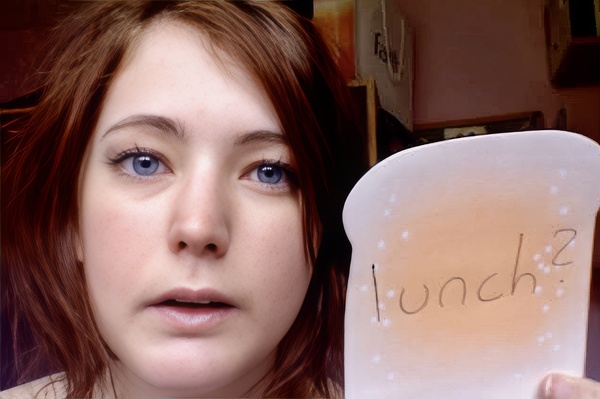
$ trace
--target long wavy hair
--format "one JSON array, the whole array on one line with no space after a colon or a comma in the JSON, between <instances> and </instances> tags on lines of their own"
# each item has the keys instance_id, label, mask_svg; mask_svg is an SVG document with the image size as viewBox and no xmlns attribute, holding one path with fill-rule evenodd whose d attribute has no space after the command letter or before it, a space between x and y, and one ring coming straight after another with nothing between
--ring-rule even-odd
<instances>
[{"instance_id":1,"label":"long wavy hair","mask_svg":"<svg viewBox=\"0 0 600 399\"><path fill-rule=\"evenodd\" d=\"M11 132L6 132L2 176L2 300L9 313L14 343L16 369L22 383L37 374L64 371L68 397L91 397L97 386L105 386L110 354L96 326L87 291L83 267L77 260L75 244L78 233L78 200L80 168L106 94L126 55L135 45L145 27L158 18L167 18L194 26L208 36L212 46L237 60L268 96L276 111L298 167L299 188L303 207L305 250L315 269L304 303L294 323L280 344L262 396L292 397L337 396L343 386L343 333L345 292L350 256L350 246L344 233L341 218L343 202L366 165L363 134L355 120L356 113L346 85L320 34L310 21L273 2L233 2L122 1L118 2L94 2L65 19L54 31L48 56L39 75L39 101Z\"/></svg>"}]
</instances>

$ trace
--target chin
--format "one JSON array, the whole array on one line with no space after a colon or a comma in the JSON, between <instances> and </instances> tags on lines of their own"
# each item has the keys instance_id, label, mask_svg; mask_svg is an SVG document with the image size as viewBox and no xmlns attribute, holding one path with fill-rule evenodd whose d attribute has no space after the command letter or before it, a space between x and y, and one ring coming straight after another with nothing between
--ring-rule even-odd
<instances>
[{"instance_id":1,"label":"chin","mask_svg":"<svg viewBox=\"0 0 600 399\"><path fill-rule=\"evenodd\" d=\"M232 370L232 365L221 367L208 364L195 364L189 360L185 362L181 361L176 364L171 360L164 362L159 361L153 362L154 367L132 371L141 387L142 397L162 397L215 398L224 397L228 398L239 397L246 397L261 378L256 375L245 373L239 370Z\"/></svg>"}]
</instances>

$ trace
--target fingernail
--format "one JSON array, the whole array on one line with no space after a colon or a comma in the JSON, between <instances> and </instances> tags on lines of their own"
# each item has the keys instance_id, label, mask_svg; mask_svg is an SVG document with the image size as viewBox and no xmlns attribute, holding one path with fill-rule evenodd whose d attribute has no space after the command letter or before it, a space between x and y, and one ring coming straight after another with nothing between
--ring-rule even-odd
<instances>
[{"instance_id":1,"label":"fingernail","mask_svg":"<svg viewBox=\"0 0 600 399\"><path fill-rule=\"evenodd\" d=\"M570 383L566 377L559 375L554 374L547 377L544 386L544 399L572 399L573 390Z\"/></svg>"}]
</instances>

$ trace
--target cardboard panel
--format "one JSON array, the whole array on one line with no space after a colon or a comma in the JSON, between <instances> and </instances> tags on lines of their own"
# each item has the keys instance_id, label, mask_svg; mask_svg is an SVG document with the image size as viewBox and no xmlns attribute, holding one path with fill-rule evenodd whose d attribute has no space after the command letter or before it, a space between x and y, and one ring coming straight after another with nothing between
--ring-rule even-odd
<instances>
[{"instance_id":1,"label":"cardboard panel","mask_svg":"<svg viewBox=\"0 0 600 399\"><path fill-rule=\"evenodd\" d=\"M359 182L349 196L344 211L344 223L353 248L346 312L346 398L359 398L532 398L541 378L552 369L582 376L585 360L589 289L595 219L600 203L600 145L589 139L573 133L554 131L535 131L477 136L445 141L402 151L376 165Z\"/></svg>"}]
</instances>

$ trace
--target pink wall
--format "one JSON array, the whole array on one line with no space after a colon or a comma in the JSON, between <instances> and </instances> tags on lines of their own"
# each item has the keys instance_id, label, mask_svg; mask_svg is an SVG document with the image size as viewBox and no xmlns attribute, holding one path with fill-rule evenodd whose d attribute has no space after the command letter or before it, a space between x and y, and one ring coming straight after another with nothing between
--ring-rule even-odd
<instances>
[{"instance_id":1,"label":"pink wall","mask_svg":"<svg viewBox=\"0 0 600 399\"><path fill-rule=\"evenodd\" d=\"M544 113L547 127L553 127L558 111L563 104L567 110L568 129L587 135L600 141L600 88L557 90L550 86L547 66L543 12L543 0L454 0L450 1L430 0L396 0L410 24L415 28L416 44L414 98L415 124L498 115L508 113L540 110Z\"/></svg>"}]
</instances>

